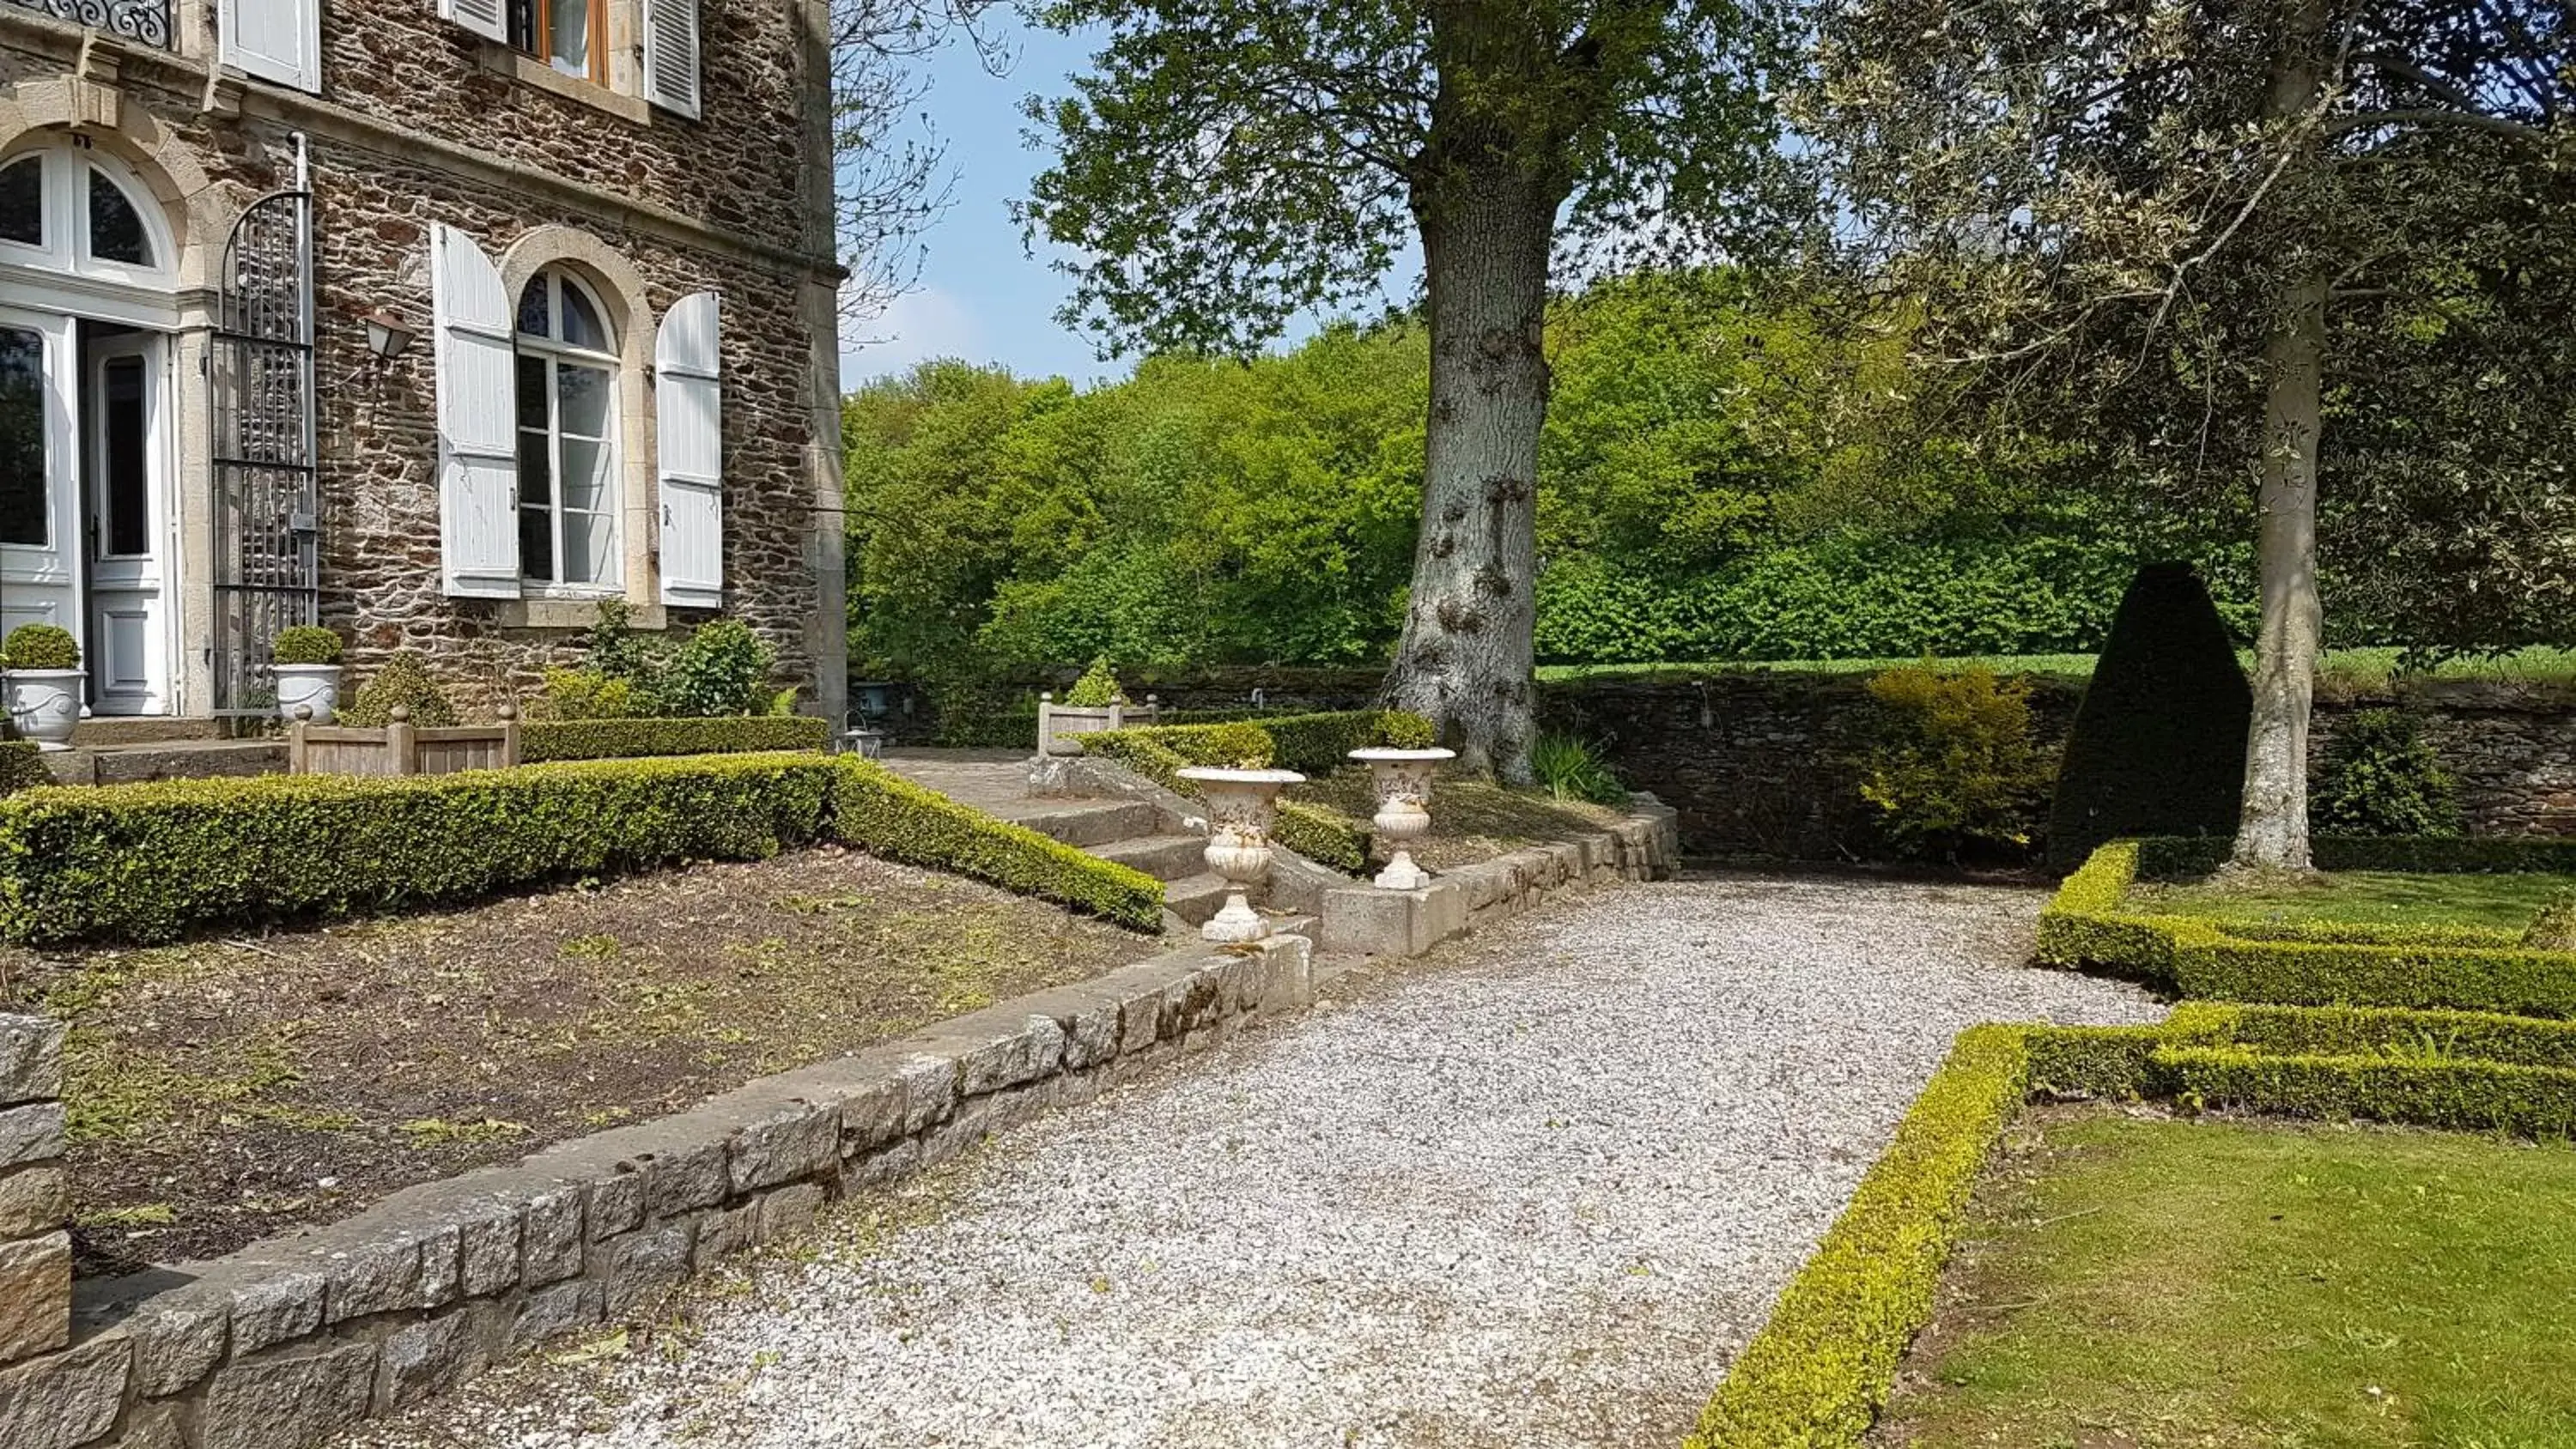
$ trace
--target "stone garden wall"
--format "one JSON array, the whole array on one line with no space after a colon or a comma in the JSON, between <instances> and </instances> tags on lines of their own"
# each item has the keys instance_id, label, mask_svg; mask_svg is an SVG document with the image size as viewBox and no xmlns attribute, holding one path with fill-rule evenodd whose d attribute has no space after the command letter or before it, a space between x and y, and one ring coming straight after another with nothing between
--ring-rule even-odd
<instances>
[{"instance_id":1,"label":"stone garden wall","mask_svg":"<svg viewBox=\"0 0 2576 1449\"><path fill-rule=\"evenodd\" d=\"M805 1226L829 1200L916 1172L1056 1105L1068 1105L1312 1000L1310 943L1283 935L1250 950L1194 948L977 1012L868 1051L764 1079L671 1117L558 1145L524 1161L406 1190L330 1227L280 1236L219 1260L82 1283L72 1301L60 1178L43 1160L60 1151L59 1028L24 1018L0 1018L0 1092L39 1097L0 1116L0 1445L13 1449L300 1449L357 1420L398 1409L537 1342L618 1320L720 1258Z\"/></svg>"},{"instance_id":2,"label":"stone garden wall","mask_svg":"<svg viewBox=\"0 0 2576 1449\"><path fill-rule=\"evenodd\" d=\"M1543 722L1602 742L1626 783L1652 792L1679 811L1683 848L1694 854L1748 854L1812 860L1866 859L1880 854L1850 761L1868 705L1865 676L1745 673L1694 679L1611 679L1554 684L1541 691ZM2318 701L2312 758L2321 762L2339 724L2358 709L2399 704L2421 711L2445 764L2456 774L2473 833L2576 834L2576 696L2514 686L2445 681ZM2033 728L2051 754L2061 747L2082 692L2079 684L2041 677L2033 680Z\"/></svg>"}]
</instances>

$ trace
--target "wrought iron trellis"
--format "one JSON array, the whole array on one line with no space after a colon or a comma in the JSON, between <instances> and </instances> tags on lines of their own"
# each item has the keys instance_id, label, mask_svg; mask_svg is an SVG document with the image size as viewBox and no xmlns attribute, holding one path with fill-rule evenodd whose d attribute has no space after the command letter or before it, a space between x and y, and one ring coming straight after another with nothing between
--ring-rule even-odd
<instances>
[{"instance_id":1,"label":"wrought iron trellis","mask_svg":"<svg viewBox=\"0 0 2576 1449\"><path fill-rule=\"evenodd\" d=\"M18 6L156 48L173 49L172 5L169 0L4 0Z\"/></svg>"},{"instance_id":2,"label":"wrought iron trellis","mask_svg":"<svg viewBox=\"0 0 2576 1449\"><path fill-rule=\"evenodd\" d=\"M312 203L299 154L298 188L266 196L247 209L232 231L219 280L219 319L210 358L213 480L213 628L210 644L215 716L264 716L276 708L275 683L267 668L273 641L284 628L316 622L318 607L318 504L315 461L314 320L311 278Z\"/></svg>"}]
</instances>

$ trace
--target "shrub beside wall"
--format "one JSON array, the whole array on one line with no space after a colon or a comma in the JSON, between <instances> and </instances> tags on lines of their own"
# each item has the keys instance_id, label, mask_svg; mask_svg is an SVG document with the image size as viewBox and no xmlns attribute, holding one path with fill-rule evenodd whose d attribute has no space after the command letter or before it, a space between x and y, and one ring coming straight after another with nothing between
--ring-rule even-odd
<instances>
[{"instance_id":1,"label":"shrub beside wall","mask_svg":"<svg viewBox=\"0 0 2576 1449\"><path fill-rule=\"evenodd\" d=\"M812 716L736 716L732 717L632 718L537 721L522 725L521 752L525 763L582 760L826 749L830 739L830 722Z\"/></svg>"},{"instance_id":2,"label":"shrub beside wall","mask_svg":"<svg viewBox=\"0 0 2576 1449\"><path fill-rule=\"evenodd\" d=\"M1159 931L1162 925L1163 883L1134 869L1096 857L1031 830L986 815L855 756L839 759L831 829L840 840L881 857L952 871L1096 915L1140 931Z\"/></svg>"},{"instance_id":3,"label":"shrub beside wall","mask_svg":"<svg viewBox=\"0 0 2576 1449\"><path fill-rule=\"evenodd\" d=\"M1274 741L1276 765L1312 776L1326 774L1346 764L1347 751L1372 744L1387 727L1389 716L1376 710L1280 717L1258 721ZM1177 772L1187 766L1210 762L1209 747L1218 742L1220 725L1148 727L1082 735L1083 749L1118 761L1165 788L1194 799L1198 791ZM1280 800L1271 836L1277 843L1317 863L1354 875L1366 870L1371 833L1337 813L1289 798Z\"/></svg>"},{"instance_id":4,"label":"shrub beside wall","mask_svg":"<svg viewBox=\"0 0 2576 1449\"><path fill-rule=\"evenodd\" d=\"M754 859L821 837L834 772L830 761L810 756L748 755L729 758L568 763L444 776L372 779L326 776L274 776L27 791L0 802L0 936L40 946L82 940L164 941L209 923L361 914L465 900L504 888L700 859Z\"/></svg>"},{"instance_id":5,"label":"shrub beside wall","mask_svg":"<svg viewBox=\"0 0 2576 1449\"><path fill-rule=\"evenodd\" d=\"M41 946L87 941L160 942L212 924L360 915L460 902L507 889L706 859L755 859L831 837L893 860L956 872L1152 932L1162 928L1161 882L956 803L858 758L772 753L569 762L431 777L276 776L33 790L0 801L0 938Z\"/></svg>"}]
</instances>

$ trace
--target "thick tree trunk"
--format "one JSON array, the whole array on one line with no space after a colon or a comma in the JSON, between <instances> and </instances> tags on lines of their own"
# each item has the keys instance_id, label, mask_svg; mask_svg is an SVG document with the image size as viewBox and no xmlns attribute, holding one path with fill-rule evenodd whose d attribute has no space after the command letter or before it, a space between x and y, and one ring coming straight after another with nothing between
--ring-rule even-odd
<instances>
[{"instance_id":1,"label":"thick tree trunk","mask_svg":"<svg viewBox=\"0 0 2576 1449\"><path fill-rule=\"evenodd\" d=\"M2258 562L2261 617L2257 642L2245 787L2234 857L2238 866L2302 872L2311 869L2307 806L2308 738L2315 668L2321 644L2322 612L2315 575L2317 457L2321 430L2321 373L2327 287L2322 280L2305 280L2288 287L2283 318L2267 346L2266 454L2258 503Z\"/></svg>"},{"instance_id":2,"label":"thick tree trunk","mask_svg":"<svg viewBox=\"0 0 2576 1449\"><path fill-rule=\"evenodd\" d=\"M2257 536L2260 609L2246 775L2233 863L2247 869L2305 872L2312 868L2307 809L2308 739L2315 667L2321 645L2322 611L2315 579L2316 490L2322 426L2322 370L2329 285L2312 257L2305 272L2284 284L2266 354L2266 415ZM2298 127L2283 138L2313 163L2313 133L2304 134L2321 91L2323 40L2327 18L2324 0L2305 0L2289 14L2266 108L2269 119Z\"/></svg>"},{"instance_id":3,"label":"thick tree trunk","mask_svg":"<svg viewBox=\"0 0 2576 1449\"><path fill-rule=\"evenodd\" d=\"M1431 717L1467 766L1522 784L1529 779L1528 754L1534 731L1535 504L1537 454L1550 386L1542 339L1554 219L1562 190L1502 156L1482 164L1447 171L1437 198L1416 202L1424 245L1431 338L1431 376L1423 511L1406 622L1388 687L1392 705Z\"/></svg>"}]
</instances>

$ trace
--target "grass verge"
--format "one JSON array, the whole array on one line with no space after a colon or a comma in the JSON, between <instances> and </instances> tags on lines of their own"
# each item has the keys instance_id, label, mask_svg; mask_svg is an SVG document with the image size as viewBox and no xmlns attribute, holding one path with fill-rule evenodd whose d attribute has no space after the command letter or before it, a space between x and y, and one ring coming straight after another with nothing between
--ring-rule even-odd
<instances>
[{"instance_id":1,"label":"grass verge","mask_svg":"<svg viewBox=\"0 0 2576 1449\"><path fill-rule=\"evenodd\" d=\"M2427 1132L2177 1120L2090 1113L2041 1118L2005 1151L1977 1196L1936 1320L1911 1353L1876 1442L1927 1449L1996 1445L2358 1449L2421 1444L2496 1448L2576 1443L2576 1344L2567 1309L2576 1244L2576 1150Z\"/></svg>"}]
</instances>

